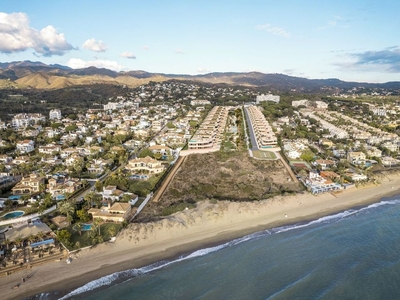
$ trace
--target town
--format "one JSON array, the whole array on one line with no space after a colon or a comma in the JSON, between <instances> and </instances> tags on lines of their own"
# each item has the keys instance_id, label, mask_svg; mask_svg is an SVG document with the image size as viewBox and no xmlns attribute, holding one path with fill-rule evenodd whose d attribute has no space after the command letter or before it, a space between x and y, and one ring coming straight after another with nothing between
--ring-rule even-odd
<instances>
[{"instance_id":1,"label":"town","mask_svg":"<svg viewBox=\"0 0 400 300\"><path fill-rule=\"evenodd\" d=\"M26 112L15 114L9 119L0 121L0 207L3 211L0 220L0 270L2 275L49 260L66 258L69 252L107 241L112 242L123 227L135 220L147 203L162 196L163 183L184 156L216 152L231 153L244 150L254 160L273 161L280 160L289 174L287 180L300 183L310 194L336 193L362 185L377 184L376 174L384 170L396 170L400 162L398 154L400 144L398 115L400 108L394 97L381 101L388 94L368 97L331 94L322 100L313 96L308 99L295 99L291 96L280 96L267 92L263 93L244 87L222 87L175 81L145 84L108 99L107 103L66 115L58 108L50 109L47 114ZM168 215L178 210L168 210ZM188 208L185 204L178 209Z\"/></svg>"}]
</instances>

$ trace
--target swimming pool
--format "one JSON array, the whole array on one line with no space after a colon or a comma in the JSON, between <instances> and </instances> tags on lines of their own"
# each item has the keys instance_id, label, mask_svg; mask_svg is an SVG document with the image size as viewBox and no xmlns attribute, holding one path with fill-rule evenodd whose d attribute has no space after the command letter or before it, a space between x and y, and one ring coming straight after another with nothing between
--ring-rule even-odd
<instances>
[{"instance_id":1,"label":"swimming pool","mask_svg":"<svg viewBox=\"0 0 400 300\"><path fill-rule=\"evenodd\" d=\"M82 224L82 231L87 231L92 229L92 224Z\"/></svg>"},{"instance_id":2,"label":"swimming pool","mask_svg":"<svg viewBox=\"0 0 400 300\"><path fill-rule=\"evenodd\" d=\"M22 216L24 213L24 211L12 211L14 212L10 212L1 217L1 219L10 219Z\"/></svg>"}]
</instances>

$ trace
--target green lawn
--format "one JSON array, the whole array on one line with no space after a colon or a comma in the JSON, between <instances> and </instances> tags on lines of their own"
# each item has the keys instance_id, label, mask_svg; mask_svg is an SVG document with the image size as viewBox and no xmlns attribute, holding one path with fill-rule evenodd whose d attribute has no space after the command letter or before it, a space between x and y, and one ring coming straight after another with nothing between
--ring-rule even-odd
<instances>
[{"instance_id":1,"label":"green lawn","mask_svg":"<svg viewBox=\"0 0 400 300\"><path fill-rule=\"evenodd\" d=\"M110 232L114 231L116 235L122 228L122 224L116 223L104 223L100 225L100 234L101 238L99 241L98 229L94 229L86 231L81 231L81 234L73 228L75 224L70 226L67 230L71 233L71 245L72 245L70 250L81 248L93 245L97 243L97 242L106 241L110 240L111 237ZM93 231L96 230L96 233Z\"/></svg>"},{"instance_id":2,"label":"green lawn","mask_svg":"<svg viewBox=\"0 0 400 300\"><path fill-rule=\"evenodd\" d=\"M271 159L275 159L277 158L275 154L275 153L268 151L253 150L253 156L259 159L264 159L266 160Z\"/></svg>"}]
</instances>

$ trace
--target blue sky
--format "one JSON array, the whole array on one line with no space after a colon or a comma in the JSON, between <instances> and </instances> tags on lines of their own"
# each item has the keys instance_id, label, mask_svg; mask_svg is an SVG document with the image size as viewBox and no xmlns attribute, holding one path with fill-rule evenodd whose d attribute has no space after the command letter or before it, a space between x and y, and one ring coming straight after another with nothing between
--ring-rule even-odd
<instances>
[{"instance_id":1,"label":"blue sky","mask_svg":"<svg viewBox=\"0 0 400 300\"><path fill-rule=\"evenodd\" d=\"M141 70L152 72L179 74L201 74L211 72L237 72L258 71L266 73L279 73L310 78L337 78L348 81L383 82L400 80L400 35L397 31L400 27L400 1L392 0L371 1L367 0L287 0L275 1L263 0L231 1L185 0L164 1L74 0L16 0L3 2L0 9L0 62L26 60L41 61L48 64L56 63L76 68L91 66L104 67L118 71Z\"/></svg>"}]
</instances>

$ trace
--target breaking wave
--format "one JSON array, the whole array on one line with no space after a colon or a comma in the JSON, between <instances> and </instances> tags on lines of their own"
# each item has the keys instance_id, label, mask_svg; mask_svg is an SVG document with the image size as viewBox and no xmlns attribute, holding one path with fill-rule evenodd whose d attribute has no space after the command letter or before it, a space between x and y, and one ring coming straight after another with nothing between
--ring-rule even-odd
<instances>
[{"instance_id":1,"label":"breaking wave","mask_svg":"<svg viewBox=\"0 0 400 300\"><path fill-rule=\"evenodd\" d=\"M228 242L224 244L195 251L190 254L182 256L172 261L162 261L137 269L133 269L117 272L92 281L72 291L60 299L64 300L93 290L105 286L110 285L119 281L125 281L135 277L143 275L168 266L175 263L190 259L207 255L225 248L237 245L241 243L256 239L266 236L303 228L320 224L334 223L357 214L366 212L381 206L390 205L395 205L400 204L400 199L393 200L384 200L380 202L372 204L368 206L357 209L352 209L332 215L327 216L305 223L300 223L292 225L278 227L248 235Z\"/></svg>"}]
</instances>

